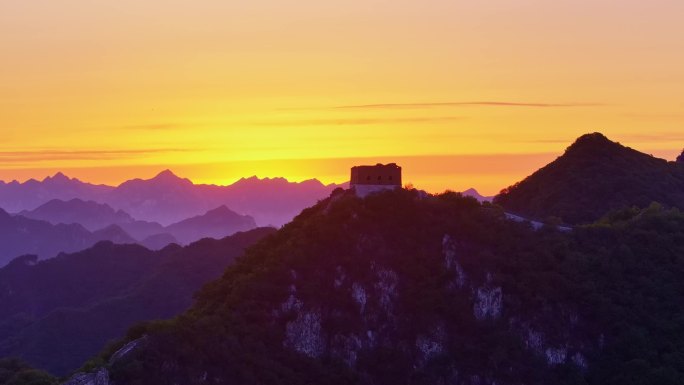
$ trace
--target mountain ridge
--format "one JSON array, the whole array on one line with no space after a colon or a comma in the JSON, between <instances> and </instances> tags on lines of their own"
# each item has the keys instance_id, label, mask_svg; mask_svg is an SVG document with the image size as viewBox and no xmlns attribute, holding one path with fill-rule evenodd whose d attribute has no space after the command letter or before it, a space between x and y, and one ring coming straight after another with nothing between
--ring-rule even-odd
<instances>
[{"instance_id":1,"label":"mountain ridge","mask_svg":"<svg viewBox=\"0 0 684 385\"><path fill-rule=\"evenodd\" d=\"M653 202L658 202L670 207L684 208L684 169L675 162L671 162L645 154L610 140L599 132L581 136L557 159L536 171L521 181L503 190L494 198L494 202L515 214L543 221L550 217L572 224L590 223L599 219L613 210L634 206L645 208Z\"/></svg>"},{"instance_id":2,"label":"mountain ridge","mask_svg":"<svg viewBox=\"0 0 684 385\"><path fill-rule=\"evenodd\" d=\"M298 182L291 182L284 178L259 178L255 176L241 179L229 185L195 184L187 178L182 178L167 169L148 179L133 179L123 182L117 186L97 185L86 183L74 178L69 178L61 173L45 178L42 182L34 179L21 183L15 181L8 183L0 183L0 206L9 212L17 213L26 210L33 210L52 199L69 200L74 198L106 204L117 210L122 210L139 220L159 223L163 225L168 225L205 212L224 204L241 213L253 216L258 224L279 226L288 222L303 209L328 196L333 190L342 185L332 184L326 185L315 179Z\"/></svg>"},{"instance_id":3,"label":"mountain ridge","mask_svg":"<svg viewBox=\"0 0 684 385\"><path fill-rule=\"evenodd\" d=\"M224 205L201 214L170 225L165 227L155 223L134 220L131 216L120 210L116 212L107 205L73 199L68 202L53 200L31 212L24 212L29 215L11 215L0 208L0 244L4 245L0 253L0 267L14 258L26 254L36 254L42 259L49 259L61 252L74 252L91 246L100 241L105 240L120 244L139 244L154 250L160 249L170 243L179 243L186 245L203 238L222 238L240 231L245 231L257 228L256 223L251 216L237 214ZM88 228L80 223L82 219L86 220Z\"/></svg>"}]
</instances>

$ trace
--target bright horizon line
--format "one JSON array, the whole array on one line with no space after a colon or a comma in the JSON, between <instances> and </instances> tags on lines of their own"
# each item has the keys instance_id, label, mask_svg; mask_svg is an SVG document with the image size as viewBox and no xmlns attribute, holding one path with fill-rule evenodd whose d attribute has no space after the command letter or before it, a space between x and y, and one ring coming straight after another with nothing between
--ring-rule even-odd
<instances>
[{"instance_id":1,"label":"bright horizon line","mask_svg":"<svg viewBox=\"0 0 684 385\"><path fill-rule=\"evenodd\" d=\"M343 184L349 181L349 171L352 166L382 163L396 163L402 167L404 183L432 193L440 193L446 191L465 191L471 188L486 196L496 195L503 189L523 179L560 156L564 152L554 152L441 155L418 155L301 159L283 159L204 162L206 163L132 164L85 166L73 166L65 165L49 167L0 168L0 179L5 183L24 183L30 180L42 181L59 173L90 184L116 187L129 180L153 178L165 170L172 170L174 175L198 185L229 186L244 178L272 179L282 178L292 183L301 183L308 180L316 180L324 185ZM679 154L678 150L654 151L652 155L671 162ZM648 153L642 149L637 151Z\"/></svg>"},{"instance_id":2,"label":"bright horizon line","mask_svg":"<svg viewBox=\"0 0 684 385\"><path fill-rule=\"evenodd\" d=\"M22 184L32 180L39 182L43 182L50 178L54 178L60 174L71 180L75 180L80 182L98 186L117 187L126 182L133 180L151 180L163 173L168 171L179 179L185 179L190 181L194 185L206 185L223 187L232 185L244 179L250 179L255 178L259 180L266 180L283 179L290 183L295 183L299 184L304 182L313 181L317 181L325 186L334 185L342 185L349 182L348 180L340 183L334 182L326 183L315 177L298 180L290 179L284 176L260 176L256 174L248 176L244 176L226 184L218 183L210 183L196 182L190 178L182 176L175 172L170 168L161 167L161 171L157 172L154 176L146 178L138 177L127 178L118 183L96 183L76 177L69 176L68 172L58 171L51 173L43 177L30 177L22 179L11 179L13 180L0 179L0 182L7 184L16 182ZM91 167L97 169L100 167Z\"/></svg>"},{"instance_id":3,"label":"bright horizon line","mask_svg":"<svg viewBox=\"0 0 684 385\"><path fill-rule=\"evenodd\" d=\"M318 177L300 178L291 178L284 176L262 176L255 174L236 178L224 183L200 182L184 176L176 172L170 167L159 166L160 171L151 176L143 177L133 177L125 178L119 182L113 183L98 183L82 178L71 176L69 172L61 171L55 171L41 177L29 177L9 180L0 178L0 183L7 184L15 183L24 184L32 180L38 182L43 182L60 174L69 179L97 186L105 186L115 188L129 181L136 180L150 180L167 171L171 172L175 176L180 179L188 180L194 185L198 186L202 185L209 186L227 187L236 184L241 180L245 180L255 178L258 180L265 180L284 179L286 182L299 184L311 181L316 181L327 187L332 185L341 186L349 183L349 177L342 181L325 181ZM463 192L471 189L481 193L483 192L474 185L464 189L445 189L441 191L431 191L425 190L431 193L439 193L448 191ZM92 167L92 169L99 169L102 167ZM481 194L484 196L490 196L491 194ZM408 182L403 185L405 186L412 183ZM413 186L417 188L422 189L420 186Z\"/></svg>"}]
</instances>

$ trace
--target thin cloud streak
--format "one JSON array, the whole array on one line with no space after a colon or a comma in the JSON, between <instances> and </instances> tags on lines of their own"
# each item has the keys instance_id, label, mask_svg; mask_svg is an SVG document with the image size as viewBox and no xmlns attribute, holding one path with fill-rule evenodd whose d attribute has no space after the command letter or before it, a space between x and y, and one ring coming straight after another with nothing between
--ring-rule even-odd
<instances>
[{"instance_id":1,"label":"thin cloud streak","mask_svg":"<svg viewBox=\"0 0 684 385\"><path fill-rule=\"evenodd\" d=\"M604 104L596 103L538 103L516 102L486 101L468 101L466 102L441 102L419 103L392 103L338 106L332 108L337 109L412 109L427 108L450 107L474 106L489 107L519 107L542 108L558 108L581 107L593 107L604 106Z\"/></svg>"},{"instance_id":2,"label":"thin cloud streak","mask_svg":"<svg viewBox=\"0 0 684 385\"><path fill-rule=\"evenodd\" d=\"M156 131L177 130L187 128L191 126L191 125L171 123L160 123L156 124L145 124L124 126L120 128L131 130L147 130Z\"/></svg>"},{"instance_id":3,"label":"thin cloud streak","mask_svg":"<svg viewBox=\"0 0 684 385\"><path fill-rule=\"evenodd\" d=\"M258 125L273 126L286 125L291 126L295 125L304 126L333 125L367 125L390 124L428 123L449 122L466 120L468 117L458 116L453 116L449 117L427 117L405 118L360 118L356 119L352 118L348 119L319 119L297 120L288 120L268 122L259 122Z\"/></svg>"},{"instance_id":4,"label":"thin cloud streak","mask_svg":"<svg viewBox=\"0 0 684 385\"><path fill-rule=\"evenodd\" d=\"M0 151L0 164L11 164L31 162L74 160L100 160L123 159L129 159L151 154L182 152L187 152L192 150L176 148L154 148L150 149L111 150L77 150L73 151L61 150L42 150L38 149L32 150L4 151Z\"/></svg>"}]
</instances>

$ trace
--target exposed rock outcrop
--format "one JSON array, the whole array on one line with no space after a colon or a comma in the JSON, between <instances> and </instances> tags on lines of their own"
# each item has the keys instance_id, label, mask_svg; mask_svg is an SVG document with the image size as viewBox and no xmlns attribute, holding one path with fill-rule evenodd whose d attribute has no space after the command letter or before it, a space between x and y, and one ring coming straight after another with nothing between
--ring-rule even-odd
<instances>
[{"instance_id":1,"label":"exposed rock outcrop","mask_svg":"<svg viewBox=\"0 0 684 385\"><path fill-rule=\"evenodd\" d=\"M101 367L94 371L86 373L77 373L68 380L61 385L111 385L109 370L105 367ZM147 335L126 344L114 353L110 358L108 362L108 368L122 360L138 349L144 346L147 341Z\"/></svg>"},{"instance_id":2,"label":"exposed rock outcrop","mask_svg":"<svg viewBox=\"0 0 684 385\"><path fill-rule=\"evenodd\" d=\"M61 385L110 385L109 373L106 368L101 368L96 371L91 373L77 373L70 379Z\"/></svg>"},{"instance_id":3,"label":"exposed rock outcrop","mask_svg":"<svg viewBox=\"0 0 684 385\"><path fill-rule=\"evenodd\" d=\"M482 287L476 289L473 309L475 318L479 320L492 319L496 319L501 315L502 309L502 291L501 287Z\"/></svg>"}]
</instances>

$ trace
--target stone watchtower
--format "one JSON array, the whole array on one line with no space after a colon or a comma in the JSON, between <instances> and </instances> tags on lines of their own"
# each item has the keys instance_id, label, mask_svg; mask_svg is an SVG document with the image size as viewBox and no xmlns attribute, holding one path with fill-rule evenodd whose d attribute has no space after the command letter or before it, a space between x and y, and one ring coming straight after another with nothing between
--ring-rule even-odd
<instances>
[{"instance_id":1,"label":"stone watchtower","mask_svg":"<svg viewBox=\"0 0 684 385\"><path fill-rule=\"evenodd\" d=\"M351 171L350 188L354 190L357 196L364 197L370 194L386 190L394 190L402 187L402 178L401 167L393 163L385 165L379 163L374 166L358 166L352 167Z\"/></svg>"}]
</instances>

